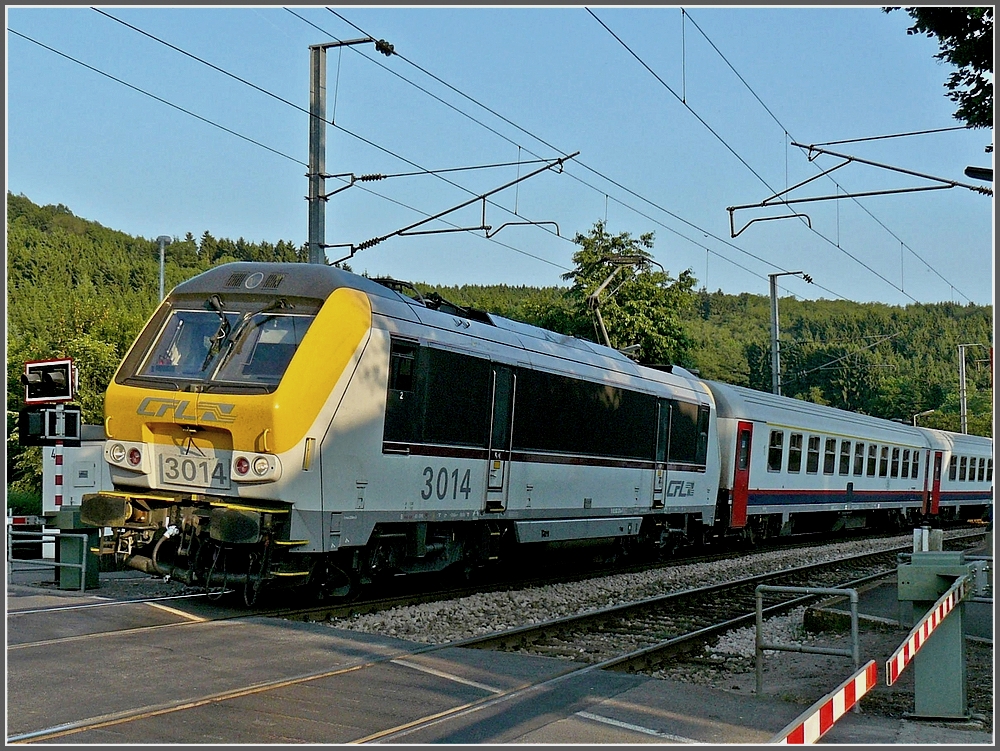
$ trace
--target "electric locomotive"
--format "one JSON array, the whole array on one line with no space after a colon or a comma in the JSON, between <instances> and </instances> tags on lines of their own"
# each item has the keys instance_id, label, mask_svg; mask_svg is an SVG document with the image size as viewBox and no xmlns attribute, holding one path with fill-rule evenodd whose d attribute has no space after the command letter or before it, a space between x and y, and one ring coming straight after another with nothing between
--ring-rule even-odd
<instances>
[{"instance_id":1,"label":"electric locomotive","mask_svg":"<svg viewBox=\"0 0 1000 751\"><path fill-rule=\"evenodd\" d=\"M714 523L719 469L713 396L706 385L686 372L669 373L643 368L613 349L420 295L400 282L369 280L333 267L308 264L233 263L214 268L176 287L151 317L114 376L105 398L106 459L114 486L84 498L80 517L88 524L113 529L115 553L129 566L207 587L243 586L250 602L263 584L318 584L336 593L383 576L491 565L521 545L569 546L611 542L619 548L667 549L683 539L699 539Z\"/></svg>"}]
</instances>

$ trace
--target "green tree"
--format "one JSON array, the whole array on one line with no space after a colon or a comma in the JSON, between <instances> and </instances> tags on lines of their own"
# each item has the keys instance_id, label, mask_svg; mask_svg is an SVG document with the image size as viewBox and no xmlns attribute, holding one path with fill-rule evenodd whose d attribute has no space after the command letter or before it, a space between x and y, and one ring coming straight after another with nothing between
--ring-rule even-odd
<instances>
[{"instance_id":1,"label":"green tree","mask_svg":"<svg viewBox=\"0 0 1000 751\"><path fill-rule=\"evenodd\" d=\"M691 364L690 355L691 341L683 328L682 317L694 309L694 288L696 281L688 268L675 279L664 270L658 271L651 270L654 233L646 233L635 239L627 231L614 236L607 232L604 222L598 221L587 235L577 234L573 241L581 247L572 257L576 268L562 277L573 282L569 295L580 311L586 311L594 293L611 279L597 299L611 345L616 348L638 346L637 359L646 364ZM623 259L637 259L637 263L622 263Z\"/></svg>"},{"instance_id":2,"label":"green tree","mask_svg":"<svg viewBox=\"0 0 1000 751\"><path fill-rule=\"evenodd\" d=\"M942 7L906 7L906 11L915 22L906 32L911 35L923 34L938 41L940 50L936 58L954 65L958 69L951 73L945 85L948 90L947 96L959 105L954 117L975 128L993 127L993 7L964 7L946 6ZM884 8L887 13L900 8Z\"/></svg>"}]
</instances>

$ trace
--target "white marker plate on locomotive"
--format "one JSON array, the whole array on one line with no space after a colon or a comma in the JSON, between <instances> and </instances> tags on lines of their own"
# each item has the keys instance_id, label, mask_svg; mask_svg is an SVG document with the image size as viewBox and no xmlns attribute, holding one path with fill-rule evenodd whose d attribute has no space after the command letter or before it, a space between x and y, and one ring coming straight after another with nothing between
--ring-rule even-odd
<instances>
[{"instance_id":1,"label":"white marker plate on locomotive","mask_svg":"<svg viewBox=\"0 0 1000 751\"><path fill-rule=\"evenodd\" d=\"M226 490L230 488L230 482L228 460L218 459L211 450L196 448L169 446L161 446L157 452L158 458L159 478L160 484Z\"/></svg>"}]
</instances>

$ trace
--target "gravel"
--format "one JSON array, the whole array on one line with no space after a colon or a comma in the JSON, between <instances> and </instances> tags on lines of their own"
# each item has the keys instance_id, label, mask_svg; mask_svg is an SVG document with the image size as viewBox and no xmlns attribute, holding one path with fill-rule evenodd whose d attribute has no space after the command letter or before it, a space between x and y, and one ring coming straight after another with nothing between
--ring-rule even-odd
<instances>
[{"instance_id":1,"label":"gravel","mask_svg":"<svg viewBox=\"0 0 1000 751\"><path fill-rule=\"evenodd\" d=\"M683 590L858 554L897 547L912 540L912 535L874 540L859 540L807 548L756 553L719 561L674 566L646 572L614 575L573 583L542 586L507 592L480 594L458 599L397 608L377 613L332 620L330 626L363 632L385 634L423 643L444 643L613 606Z\"/></svg>"}]
</instances>

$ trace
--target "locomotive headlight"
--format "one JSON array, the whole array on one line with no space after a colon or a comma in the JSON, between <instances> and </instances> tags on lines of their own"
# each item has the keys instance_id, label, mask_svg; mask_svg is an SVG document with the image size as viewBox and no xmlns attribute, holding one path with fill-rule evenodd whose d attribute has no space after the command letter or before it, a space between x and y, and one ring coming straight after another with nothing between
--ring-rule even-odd
<instances>
[{"instance_id":1,"label":"locomotive headlight","mask_svg":"<svg viewBox=\"0 0 1000 751\"><path fill-rule=\"evenodd\" d=\"M118 442L110 446L109 451L109 456L113 462L120 463L125 460L126 450L124 446Z\"/></svg>"},{"instance_id":2,"label":"locomotive headlight","mask_svg":"<svg viewBox=\"0 0 1000 751\"><path fill-rule=\"evenodd\" d=\"M250 453L240 453L234 454L232 462L232 479L237 482L244 483L260 483L277 481L282 476L280 459L272 454Z\"/></svg>"},{"instance_id":3,"label":"locomotive headlight","mask_svg":"<svg viewBox=\"0 0 1000 751\"><path fill-rule=\"evenodd\" d=\"M112 466L121 468L131 472L149 473L149 450L143 443L114 440L106 442L103 454L106 461Z\"/></svg>"}]
</instances>

